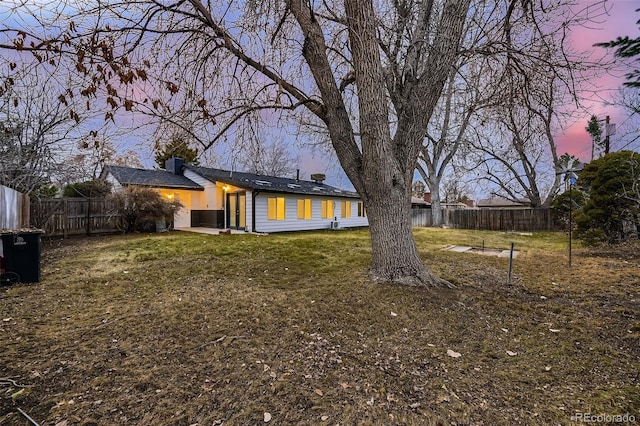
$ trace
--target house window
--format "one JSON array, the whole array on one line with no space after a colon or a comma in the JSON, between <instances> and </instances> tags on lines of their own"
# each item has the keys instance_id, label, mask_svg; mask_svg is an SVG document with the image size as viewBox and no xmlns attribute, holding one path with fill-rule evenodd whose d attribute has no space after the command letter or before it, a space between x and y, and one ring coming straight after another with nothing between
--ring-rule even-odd
<instances>
[{"instance_id":1,"label":"house window","mask_svg":"<svg viewBox=\"0 0 640 426\"><path fill-rule=\"evenodd\" d=\"M312 218L312 214L311 207L312 206L311 199L299 199L297 202L297 218L300 219L310 219Z\"/></svg>"},{"instance_id":2,"label":"house window","mask_svg":"<svg viewBox=\"0 0 640 426\"><path fill-rule=\"evenodd\" d=\"M327 200L323 200L321 203L321 218L324 219L333 219L334 215L333 214L333 201Z\"/></svg>"},{"instance_id":3,"label":"house window","mask_svg":"<svg viewBox=\"0 0 640 426\"><path fill-rule=\"evenodd\" d=\"M268 220L285 220L285 211L286 205L285 198L281 197L275 198L268 198Z\"/></svg>"},{"instance_id":4,"label":"house window","mask_svg":"<svg viewBox=\"0 0 640 426\"><path fill-rule=\"evenodd\" d=\"M358 208L357 215L359 217L366 217L366 210L365 210L363 202L358 202L357 205L357 210Z\"/></svg>"},{"instance_id":5,"label":"house window","mask_svg":"<svg viewBox=\"0 0 640 426\"><path fill-rule=\"evenodd\" d=\"M350 218L351 216L351 202L349 201L341 201L341 217L344 218Z\"/></svg>"}]
</instances>

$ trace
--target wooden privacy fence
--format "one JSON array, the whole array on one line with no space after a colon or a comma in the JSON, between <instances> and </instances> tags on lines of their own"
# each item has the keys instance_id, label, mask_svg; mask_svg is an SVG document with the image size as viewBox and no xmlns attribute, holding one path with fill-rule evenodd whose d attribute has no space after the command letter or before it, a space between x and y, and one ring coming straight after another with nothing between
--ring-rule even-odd
<instances>
[{"instance_id":1,"label":"wooden privacy fence","mask_svg":"<svg viewBox=\"0 0 640 426\"><path fill-rule=\"evenodd\" d=\"M62 198L54 199L33 200L31 204L31 225L44 230L46 236L56 236L85 235L118 232L117 223L119 217L112 217L109 213L113 206L110 201L103 198Z\"/></svg>"},{"instance_id":2,"label":"wooden privacy fence","mask_svg":"<svg viewBox=\"0 0 640 426\"><path fill-rule=\"evenodd\" d=\"M541 208L539 209L515 209L493 210L445 210L445 224L451 228L507 231L550 231L555 230L553 218L553 209Z\"/></svg>"},{"instance_id":3,"label":"wooden privacy fence","mask_svg":"<svg viewBox=\"0 0 640 426\"><path fill-rule=\"evenodd\" d=\"M429 227L433 226L433 222L432 211L431 209L419 208L412 209L412 227Z\"/></svg>"},{"instance_id":4,"label":"wooden privacy fence","mask_svg":"<svg viewBox=\"0 0 640 426\"><path fill-rule=\"evenodd\" d=\"M21 193L10 188L0 185L0 229L18 229L28 227L30 222L30 200L28 196Z\"/></svg>"},{"instance_id":5,"label":"wooden privacy fence","mask_svg":"<svg viewBox=\"0 0 640 426\"><path fill-rule=\"evenodd\" d=\"M503 209L499 210L465 209L443 209L443 224L449 228L506 231L552 231L557 230L554 219L554 210L547 208L537 209ZM412 214L412 226L432 226L431 210L427 209L413 209Z\"/></svg>"}]
</instances>

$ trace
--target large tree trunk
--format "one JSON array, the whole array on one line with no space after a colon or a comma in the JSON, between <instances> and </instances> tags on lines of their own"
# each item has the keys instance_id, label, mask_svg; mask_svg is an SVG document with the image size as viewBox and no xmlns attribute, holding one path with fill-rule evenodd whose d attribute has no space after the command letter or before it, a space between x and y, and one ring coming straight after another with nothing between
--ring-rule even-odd
<instances>
[{"instance_id":1,"label":"large tree trunk","mask_svg":"<svg viewBox=\"0 0 640 426\"><path fill-rule=\"evenodd\" d=\"M414 285L447 285L447 282L436 277L424 266L418 254L411 230L410 207L410 187L418 153L427 130L427 125L458 52L458 45L470 0L449 1L437 21L436 34L429 52L429 60L422 62L420 49L411 49L405 64L395 71L405 68L394 84L388 85L381 55L376 15L372 0L345 0L344 4L352 57L353 80L358 96L358 129L354 130L328 58L323 29L304 2L288 0L288 6L300 25L305 38L302 52L322 96L323 106L314 111L327 127L331 141L341 165L363 200L368 213L373 252L372 276L373 280ZM415 44L420 46L427 38L428 25L421 21ZM394 136L391 130L390 97L395 100L395 114L398 118ZM425 21L431 19L431 9L428 2L424 4Z\"/></svg>"},{"instance_id":2,"label":"large tree trunk","mask_svg":"<svg viewBox=\"0 0 640 426\"><path fill-rule=\"evenodd\" d=\"M362 178L359 186L354 182L367 207L372 240L373 260L370 274L374 280L412 285L433 285L446 283L429 272L420 259L411 231L410 208L410 187L419 145L423 135L417 136L409 131L398 131L392 139L389 125L389 106L379 45L376 35L376 27L370 24L376 19L372 1L368 0L345 0L345 10L348 22L355 78L359 97L358 105L362 151L362 169L355 170L344 167L349 176L361 174ZM420 127L420 121L416 120L415 127ZM406 162L412 165L407 171Z\"/></svg>"},{"instance_id":3,"label":"large tree trunk","mask_svg":"<svg viewBox=\"0 0 640 426\"><path fill-rule=\"evenodd\" d=\"M372 198L367 211L372 242L373 258L370 272L372 280L376 281L418 286L452 286L448 282L435 276L428 270L420 259L412 233L410 209L411 205L410 200L403 190L397 189L387 194L384 199L378 199Z\"/></svg>"}]
</instances>

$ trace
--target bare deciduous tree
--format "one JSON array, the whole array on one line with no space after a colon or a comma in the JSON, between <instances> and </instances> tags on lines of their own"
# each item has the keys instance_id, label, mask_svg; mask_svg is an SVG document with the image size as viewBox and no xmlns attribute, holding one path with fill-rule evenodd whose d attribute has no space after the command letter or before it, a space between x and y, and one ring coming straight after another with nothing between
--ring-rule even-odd
<instances>
[{"instance_id":1,"label":"bare deciduous tree","mask_svg":"<svg viewBox=\"0 0 640 426\"><path fill-rule=\"evenodd\" d=\"M581 109L580 90L598 70L598 64L590 63L581 55L569 51L566 41L568 33L572 27L584 25L585 16L580 12L587 11L594 13L593 4L580 11L565 8L562 4L550 5L546 15L540 15L533 27L527 22L513 21L506 38L507 48L505 56L495 55L494 68L501 70L501 78L494 83L502 97L499 101L485 111L478 129L480 137L473 139L474 157L483 171L480 178L488 182L498 195L513 201L525 202L533 207L548 207L561 184L560 176L555 173L559 165L555 139L565 125L573 119L572 115Z\"/></svg>"},{"instance_id":2,"label":"bare deciduous tree","mask_svg":"<svg viewBox=\"0 0 640 426\"><path fill-rule=\"evenodd\" d=\"M75 138L74 132L78 126L81 117L74 114L72 104L60 102L52 96L52 88L58 86L52 83L48 73L30 69L28 72L12 74L12 84L4 87L0 92L0 184L7 186L29 195L44 185L48 185L56 180L57 173L64 169L60 148L64 142Z\"/></svg>"},{"instance_id":3,"label":"bare deciduous tree","mask_svg":"<svg viewBox=\"0 0 640 426\"><path fill-rule=\"evenodd\" d=\"M465 23L469 19L471 0L404 0L392 1L352 0L309 3L291 0L275 3L263 1L231 2L191 0L172 2L151 1L74 4L73 12L82 14L82 19L67 21L64 34L52 41L20 34L8 47L30 51L41 48L44 61L57 53L75 49L75 66L85 80L80 94L91 97L102 90L110 107L144 112L170 119L178 115L183 120L198 120L211 136L203 145L206 149L233 131L246 115L269 111L274 120L287 120L291 113L325 129L339 161L367 208L373 250L371 276L375 280L416 285L437 285L448 284L430 273L420 259L411 231L410 198L412 177L429 122L451 70L461 54L460 44ZM532 1L477 0L474 9L486 9L502 32L487 34L485 55L516 50L510 32L514 22L536 28L538 11Z\"/></svg>"},{"instance_id":4,"label":"bare deciduous tree","mask_svg":"<svg viewBox=\"0 0 640 426\"><path fill-rule=\"evenodd\" d=\"M495 101L496 97L491 87L491 62L483 58L475 58L474 63L467 60L453 68L442 95L440 103L432 116L428 131L418 158L417 169L420 174L427 184L431 193L431 203L433 222L434 227L442 225L441 186L446 173L451 173L452 162L462 148L468 148L470 138L475 137L473 129L480 110Z\"/></svg>"}]
</instances>

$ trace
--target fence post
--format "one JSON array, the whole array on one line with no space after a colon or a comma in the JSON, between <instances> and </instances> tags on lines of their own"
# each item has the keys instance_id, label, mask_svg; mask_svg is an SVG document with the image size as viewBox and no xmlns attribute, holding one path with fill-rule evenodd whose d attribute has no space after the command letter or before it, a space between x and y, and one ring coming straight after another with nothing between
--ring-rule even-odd
<instances>
[{"instance_id":1,"label":"fence post","mask_svg":"<svg viewBox=\"0 0 640 426\"><path fill-rule=\"evenodd\" d=\"M514 247L514 243L512 242L511 244L509 261L508 276L508 284L511 284L512 272L513 259Z\"/></svg>"},{"instance_id":2,"label":"fence post","mask_svg":"<svg viewBox=\"0 0 640 426\"><path fill-rule=\"evenodd\" d=\"M90 197L86 199L87 201L87 209L86 218L87 222L86 227L86 235L89 236L91 235L91 197Z\"/></svg>"},{"instance_id":3,"label":"fence post","mask_svg":"<svg viewBox=\"0 0 640 426\"><path fill-rule=\"evenodd\" d=\"M29 227L30 225L30 197L27 195L21 194L22 199L21 226L24 227Z\"/></svg>"},{"instance_id":4,"label":"fence post","mask_svg":"<svg viewBox=\"0 0 640 426\"><path fill-rule=\"evenodd\" d=\"M63 205L62 224L63 237L65 240L68 236L68 200L64 199Z\"/></svg>"}]
</instances>

